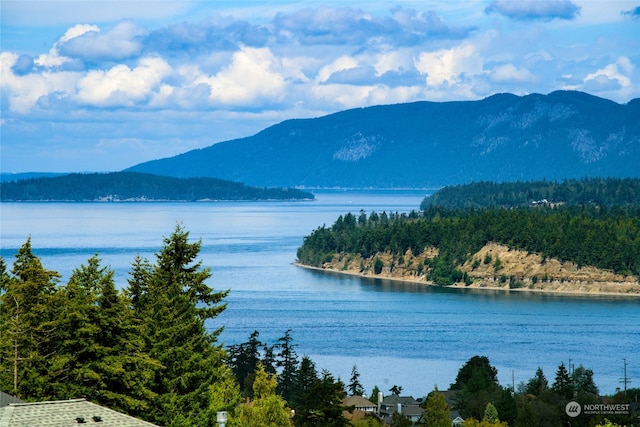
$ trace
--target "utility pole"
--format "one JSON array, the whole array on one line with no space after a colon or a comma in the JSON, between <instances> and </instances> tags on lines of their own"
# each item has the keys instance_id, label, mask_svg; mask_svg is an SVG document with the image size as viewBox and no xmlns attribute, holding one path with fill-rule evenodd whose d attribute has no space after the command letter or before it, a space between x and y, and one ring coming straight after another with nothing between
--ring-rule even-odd
<instances>
[{"instance_id":1,"label":"utility pole","mask_svg":"<svg viewBox=\"0 0 640 427\"><path fill-rule=\"evenodd\" d=\"M626 396L627 388L627 384L631 383L631 378L630 380L627 376L627 364L626 358L623 358L624 373L624 377L620 379L620 383L622 383L624 387L624 390Z\"/></svg>"}]
</instances>

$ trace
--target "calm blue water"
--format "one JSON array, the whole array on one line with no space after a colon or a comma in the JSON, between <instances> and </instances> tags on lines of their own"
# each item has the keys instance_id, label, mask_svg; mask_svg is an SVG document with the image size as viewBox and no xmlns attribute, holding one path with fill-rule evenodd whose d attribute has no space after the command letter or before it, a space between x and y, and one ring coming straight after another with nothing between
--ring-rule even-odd
<instances>
[{"instance_id":1,"label":"calm blue water","mask_svg":"<svg viewBox=\"0 0 640 427\"><path fill-rule=\"evenodd\" d=\"M357 365L367 393L376 385L386 392L393 385L403 386L404 393L422 397L436 385L442 390L454 381L458 370L472 355L486 355L499 370L499 380L504 386L529 380L540 365L551 383L560 362L582 365L595 371L595 380L602 393L613 393L623 375L623 359L627 359L627 375L635 388L640 384L640 299L560 297L492 292L454 291L311 271L291 265L304 236L322 224L331 225L340 214L378 211L406 212L418 208L424 192L323 192L312 202L208 203L54 203L0 204L0 254L10 266L16 251L31 235L34 253L41 258L46 268L60 272L66 282L72 270L96 253L115 271L117 284L125 286L131 262L137 253L151 259L178 222L184 225L194 239L202 239L201 259L214 272L209 284L218 289L230 289L227 309L209 327L225 327L220 339L227 345L245 341L253 330L260 331L260 339L273 343L290 327L299 355L309 354L319 369L327 369L347 383L353 365Z\"/></svg>"}]
</instances>

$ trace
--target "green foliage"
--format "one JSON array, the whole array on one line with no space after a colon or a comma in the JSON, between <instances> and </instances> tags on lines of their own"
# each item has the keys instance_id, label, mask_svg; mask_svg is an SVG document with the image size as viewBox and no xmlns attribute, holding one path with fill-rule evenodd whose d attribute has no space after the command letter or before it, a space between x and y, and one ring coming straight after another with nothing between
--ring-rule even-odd
<instances>
[{"instance_id":1,"label":"green foliage","mask_svg":"<svg viewBox=\"0 0 640 427\"><path fill-rule=\"evenodd\" d=\"M291 335L291 331L290 329L286 331L284 336L278 339L276 346L279 349L277 365L282 370L278 378L278 392L285 400L289 401L294 395L295 390L296 374L298 367L298 362L297 355L295 351L296 344L293 344L293 339Z\"/></svg>"},{"instance_id":2,"label":"green foliage","mask_svg":"<svg viewBox=\"0 0 640 427\"><path fill-rule=\"evenodd\" d=\"M443 394L438 389L436 385L433 390L427 396L424 406L425 412L420 425L427 427L451 427L450 413L450 409Z\"/></svg>"},{"instance_id":3,"label":"green foliage","mask_svg":"<svg viewBox=\"0 0 640 427\"><path fill-rule=\"evenodd\" d=\"M161 368L161 364L139 349L144 348L144 342L137 329L137 325L127 299L116 290L113 280L113 271L101 266L97 255L90 258L87 264L73 271L68 284L57 291L58 314L56 321L56 351L51 357L50 373L51 377L50 390L52 399L64 399L80 396L120 411L131 414L140 414L147 410L155 394L149 387L150 380Z\"/></svg>"},{"instance_id":4,"label":"green foliage","mask_svg":"<svg viewBox=\"0 0 640 427\"><path fill-rule=\"evenodd\" d=\"M534 376L529 380L524 389L523 392L527 394L538 396L548 389L548 382L541 367L538 367Z\"/></svg>"},{"instance_id":5,"label":"green foliage","mask_svg":"<svg viewBox=\"0 0 640 427\"><path fill-rule=\"evenodd\" d=\"M457 374L455 383L451 384L451 390L461 390L471 384L474 377L480 378L482 383L477 386L478 389L486 388L493 384L497 384L497 369L491 365L489 359L485 356L477 356L477 355L470 358L460 369Z\"/></svg>"},{"instance_id":6,"label":"green foliage","mask_svg":"<svg viewBox=\"0 0 640 427\"><path fill-rule=\"evenodd\" d=\"M72 174L54 177L42 177L2 183L2 190L0 194L0 201L34 201L38 200L49 201L116 201L139 200L181 201L216 200L270 200L313 199L313 195L297 189L267 188L250 187L240 183L211 178L179 178L132 172L114 172L112 173Z\"/></svg>"},{"instance_id":7,"label":"green foliage","mask_svg":"<svg viewBox=\"0 0 640 427\"><path fill-rule=\"evenodd\" d=\"M595 427L627 427L616 423L614 423L607 419L604 419L606 420L602 423L596 425Z\"/></svg>"},{"instance_id":8,"label":"green foliage","mask_svg":"<svg viewBox=\"0 0 640 427\"><path fill-rule=\"evenodd\" d=\"M399 413L397 411L392 414L391 419L390 427L411 427L414 425L410 418L404 415Z\"/></svg>"},{"instance_id":9,"label":"green foliage","mask_svg":"<svg viewBox=\"0 0 640 427\"><path fill-rule=\"evenodd\" d=\"M553 385L552 386L553 391L557 394L562 398L567 400L573 398L573 388L572 381L563 361L558 367Z\"/></svg>"},{"instance_id":10,"label":"green foliage","mask_svg":"<svg viewBox=\"0 0 640 427\"><path fill-rule=\"evenodd\" d=\"M380 258L376 258L375 262L374 263L374 272L375 274L379 274L381 273L384 266L384 263Z\"/></svg>"},{"instance_id":11,"label":"green foliage","mask_svg":"<svg viewBox=\"0 0 640 427\"><path fill-rule=\"evenodd\" d=\"M488 403L496 401L499 398L501 390L497 380L497 369L490 364L489 359L485 356L473 356L461 368L458 372L455 383L451 385L451 390L457 390L456 397L457 401L456 406L464 418L471 417L478 419L482 419Z\"/></svg>"},{"instance_id":12,"label":"green foliage","mask_svg":"<svg viewBox=\"0 0 640 427\"><path fill-rule=\"evenodd\" d=\"M378 402L378 395L380 391L381 391L377 385L375 385L368 400L373 403L377 404Z\"/></svg>"},{"instance_id":13,"label":"green foliage","mask_svg":"<svg viewBox=\"0 0 640 427\"><path fill-rule=\"evenodd\" d=\"M344 389L344 385L341 381L337 380L327 371L323 371L321 377L315 381L306 392L302 394L300 403L295 408L294 424L298 427L345 427L350 424L343 414L344 409L342 405L342 400L346 395Z\"/></svg>"},{"instance_id":14,"label":"green foliage","mask_svg":"<svg viewBox=\"0 0 640 427\"><path fill-rule=\"evenodd\" d=\"M356 396L354 395L362 396L364 392L364 389L361 384L359 380L360 374L355 364L352 369L351 376L349 384L347 388L351 396Z\"/></svg>"},{"instance_id":15,"label":"green foliage","mask_svg":"<svg viewBox=\"0 0 640 427\"><path fill-rule=\"evenodd\" d=\"M148 282L138 297L137 315L142 320L143 328L148 334L147 353L162 364L163 370L157 373L151 382L151 388L157 395L147 413L148 418L159 424L170 426L183 424L192 419L215 419L212 404L214 397L210 393L210 386L217 382L226 382L231 372L224 363L225 351L216 344L216 338L220 331L208 332L203 325L206 320L215 318L225 307L222 301L229 291L215 291L204 282L212 275L208 268L204 268L197 259L202 242L189 243L189 232L178 225L170 237L164 239L164 245L156 255L156 265L147 275L140 266L136 276L148 277ZM227 403L229 410L239 397Z\"/></svg>"},{"instance_id":16,"label":"green foliage","mask_svg":"<svg viewBox=\"0 0 640 427\"><path fill-rule=\"evenodd\" d=\"M572 179L561 182L543 181L497 183L484 181L455 186L444 187L422 201L420 208L425 209L431 206L440 206L454 209L483 208L501 207L510 208L533 205L542 205L550 203L561 203L573 205L593 204L602 206L621 205L640 205L640 179L636 178L619 179L615 178L587 178L579 180Z\"/></svg>"},{"instance_id":17,"label":"green foliage","mask_svg":"<svg viewBox=\"0 0 640 427\"><path fill-rule=\"evenodd\" d=\"M50 362L47 355L56 353L55 323L58 310L56 302L56 285L60 277L58 273L44 268L39 258L33 254L30 237L26 243L18 249L10 275L6 271L6 265L2 262L2 287L0 291L0 362L0 389L7 391L19 398L27 400L49 395L51 379L48 368Z\"/></svg>"},{"instance_id":18,"label":"green foliage","mask_svg":"<svg viewBox=\"0 0 640 427\"><path fill-rule=\"evenodd\" d=\"M253 384L253 393L254 398L252 402L243 404L237 407L229 421L229 427L294 427L291 418L291 409L287 407L285 400L276 394L276 380L274 376L269 376L262 366L263 365L259 365L255 376L255 380Z\"/></svg>"},{"instance_id":19,"label":"green foliage","mask_svg":"<svg viewBox=\"0 0 640 427\"><path fill-rule=\"evenodd\" d=\"M483 421L492 422L492 423L499 422L498 412L496 408L491 402L487 403L484 413L483 420Z\"/></svg>"},{"instance_id":20,"label":"green foliage","mask_svg":"<svg viewBox=\"0 0 640 427\"><path fill-rule=\"evenodd\" d=\"M250 336L248 341L244 343L233 345L228 347L227 365L231 368L238 383L241 385L243 397L253 397L253 382L255 378L255 373L261 361L261 351L266 344L263 343L258 339L259 333L256 329Z\"/></svg>"},{"instance_id":21,"label":"green foliage","mask_svg":"<svg viewBox=\"0 0 640 427\"><path fill-rule=\"evenodd\" d=\"M580 266L589 265L623 274L640 274L640 206L606 207L589 205L573 206L564 205L556 207L468 210L464 211L433 207L419 213L380 215L374 222L372 214L365 224L355 222L346 227L342 218L331 227L320 227L304 238L303 245L297 250L298 261L304 264L321 266L326 254L345 253L358 254L364 258L369 258L380 252L389 252L396 258L410 250L415 254L421 253L425 248L436 247L439 251L438 257L430 263L430 277L442 283L452 283L454 270L489 242L497 242L512 248L540 254L544 258L553 257L563 261L571 261ZM487 255L484 260L486 264L493 262L494 269L500 270L502 262ZM381 264L375 260L374 271L381 271Z\"/></svg>"}]
</instances>

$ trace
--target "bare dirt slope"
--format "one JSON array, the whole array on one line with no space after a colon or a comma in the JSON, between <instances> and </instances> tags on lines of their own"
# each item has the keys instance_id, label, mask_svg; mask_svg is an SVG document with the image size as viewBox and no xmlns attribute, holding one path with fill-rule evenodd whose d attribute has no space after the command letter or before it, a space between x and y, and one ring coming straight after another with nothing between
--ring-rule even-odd
<instances>
[{"instance_id":1,"label":"bare dirt slope","mask_svg":"<svg viewBox=\"0 0 640 427\"><path fill-rule=\"evenodd\" d=\"M640 283L637 276L624 276L589 266L579 267L570 262L561 262L556 259L544 259L539 255L519 250L512 250L503 245L490 242L470 258L460 269L472 279L472 284L456 283L452 287L460 287L562 293L573 293L593 295L624 295L640 297ZM394 256L389 253L379 253L372 257L364 259L359 256L351 254L336 254L332 261L323 265L323 269L348 274L430 284L425 277L428 271L425 261L437 255L437 248L429 248L416 257L409 251L403 256ZM377 274L373 271L376 258L383 262L382 271Z\"/></svg>"}]
</instances>

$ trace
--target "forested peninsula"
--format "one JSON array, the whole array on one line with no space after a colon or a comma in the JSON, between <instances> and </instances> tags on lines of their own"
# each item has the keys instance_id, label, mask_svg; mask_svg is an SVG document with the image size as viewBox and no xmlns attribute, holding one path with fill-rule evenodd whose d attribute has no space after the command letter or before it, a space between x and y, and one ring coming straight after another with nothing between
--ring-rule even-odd
<instances>
[{"instance_id":1,"label":"forested peninsula","mask_svg":"<svg viewBox=\"0 0 640 427\"><path fill-rule=\"evenodd\" d=\"M510 184L482 183L443 189L432 196L435 203L423 201L424 210L407 213L350 213L339 217L331 227L321 226L305 238L297 253L297 265L343 273L447 286L596 294L616 294L640 296L640 206L637 180L601 179L585 180L560 183L539 182ZM480 188L484 197L476 197L471 206L461 207L471 190ZM583 200L583 196L602 193L604 198Z\"/></svg>"},{"instance_id":2,"label":"forested peninsula","mask_svg":"<svg viewBox=\"0 0 640 427\"><path fill-rule=\"evenodd\" d=\"M102 202L131 201L241 201L264 200L314 200L313 194L293 188L267 188L251 187L240 183L212 178L179 178L132 172L113 172L111 173L90 173L86 174L76 173L54 177L41 177L0 183L0 201L5 202L44 201Z\"/></svg>"}]
</instances>

